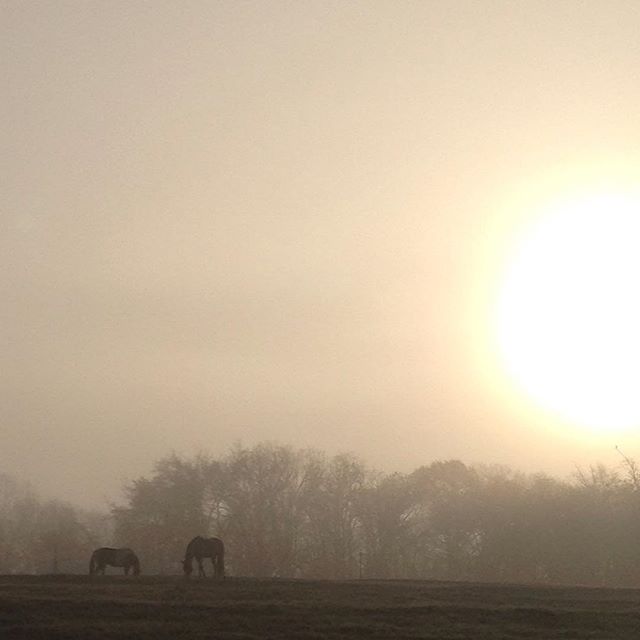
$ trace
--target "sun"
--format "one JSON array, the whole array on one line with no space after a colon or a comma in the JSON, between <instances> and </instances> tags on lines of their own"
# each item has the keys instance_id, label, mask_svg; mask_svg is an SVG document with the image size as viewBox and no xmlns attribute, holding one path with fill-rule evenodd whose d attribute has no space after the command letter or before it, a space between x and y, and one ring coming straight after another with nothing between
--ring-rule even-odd
<instances>
[{"instance_id":1,"label":"sun","mask_svg":"<svg viewBox=\"0 0 640 640\"><path fill-rule=\"evenodd\" d=\"M640 426L640 191L631 188L587 193L559 199L542 207L517 241L505 273L496 307L495 330L502 366L512 381L542 408L578 426L597 431L618 431Z\"/></svg>"}]
</instances>

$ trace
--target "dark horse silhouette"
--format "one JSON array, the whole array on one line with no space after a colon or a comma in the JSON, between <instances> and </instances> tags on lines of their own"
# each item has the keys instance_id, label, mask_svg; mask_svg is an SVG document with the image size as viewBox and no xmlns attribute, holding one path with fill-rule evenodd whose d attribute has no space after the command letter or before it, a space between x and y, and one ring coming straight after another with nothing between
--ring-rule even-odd
<instances>
[{"instance_id":1,"label":"dark horse silhouette","mask_svg":"<svg viewBox=\"0 0 640 640\"><path fill-rule=\"evenodd\" d=\"M130 569L133 569L133 575L139 575L140 571L140 565L139 560L135 553L129 548L100 548L95 550L92 554L89 567L89 574L93 575L100 572L104 575L106 566L123 567L125 575L129 574Z\"/></svg>"},{"instance_id":2,"label":"dark horse silhouette","mask_svg":"<svg viewBox=\"0 0 640 640\"><path fill-rule=\"evenodd\" d=\"M218 538L206 538L198 536L191 540L187 546L185 553L185 557L182 562L185 575L190 576L193 570L193 557L198 562L199 576L206 576L202 562L204 558L211 558L215 577L224 577L225 573L224 560L224 543Z\"/></svg>"}]
</instances>

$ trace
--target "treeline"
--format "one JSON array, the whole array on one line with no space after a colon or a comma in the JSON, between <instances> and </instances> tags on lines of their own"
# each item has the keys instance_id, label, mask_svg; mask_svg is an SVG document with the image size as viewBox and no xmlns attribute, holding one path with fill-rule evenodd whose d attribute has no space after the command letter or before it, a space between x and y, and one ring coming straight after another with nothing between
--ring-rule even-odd
<instances>
[{"instance_id":1,"label":"treeline","mask_svg":"<svg viewBox=\"0 0 640 640\"><path fill-rule=\"evenodd\" d=\"M20 482L6 474L0 473L0 574L67 573L86 573L91 550L112 536L111 521L108 515L86 511L59 500L42 500L28 484Z\"/></svg>"},{"instance_id":2,"label":"treeline","mask_svg":"<svg viewBox=\"0 0 640 640\"><path fill-rule=\"evenodd\" d=\"M374 472L350 454L328 457L320 453L267 444L248 448L237 446L221 459L202 455L189 459L172 455L159 461L152 476L139 478L126 487L126 503L113 509L115 541L136 549L147 573L178 573L186 541L197 534L218 535L226 541L228 570L231 575L327 578L403 578L562 583L597 585L640 585L640 482L635 464L628 459L620 473L598 467L578 474L570 483L542 475L527 475L502 468L466 465L459 461L437 461L407 474Z\"/></svg>"},{"instance_id":3,"label":"treeline","mask_svg":"<svg viewBox=\"0 0 640 640\"><path fill-rule=\"evenodd\" d=\"M618 472L598 466L576 474L572 480L564 481L543 475L526 475L502 467L469 466L455 460L434 462L407 474L374 472L352 455L327 456L318 452L268 444L248 448L237 445L221 458L204 455L187 458L171 455L158 461L151 476L135 479L125 487L124 499L105 514L89 513L61 501L40 499L28 486L0 473L0 573L86 573L90 551L102 545L131 546L139 554L144 574L180 574L185 545L195 535L217 535L225 540L229 575L316 578L402 578L552 583L618 586L640 586L640 472L633 461L626 459Z\"/></svg>"}]
</instances>

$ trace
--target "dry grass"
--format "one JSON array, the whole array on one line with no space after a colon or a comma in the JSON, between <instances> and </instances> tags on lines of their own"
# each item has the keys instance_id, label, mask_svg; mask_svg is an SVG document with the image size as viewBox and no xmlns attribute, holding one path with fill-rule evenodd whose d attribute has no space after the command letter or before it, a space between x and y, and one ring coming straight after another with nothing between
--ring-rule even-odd
<instances>
[{"instance_id":1,"label":"dry grass","mask_svg":"<svg viewBox=\"0 0 640 640\"><path fill-rule=\"evenodd\" d=\"M204 638L239 639L268 638L278 639L377 638L474 639L607 640L640 638L640 590L562 588L399 581L324 582L239 579L217 581L163 577L5 576L0 578L0 637L8 639L90 639L143 638L156 639Z\"/></svg>"}]
</instances>

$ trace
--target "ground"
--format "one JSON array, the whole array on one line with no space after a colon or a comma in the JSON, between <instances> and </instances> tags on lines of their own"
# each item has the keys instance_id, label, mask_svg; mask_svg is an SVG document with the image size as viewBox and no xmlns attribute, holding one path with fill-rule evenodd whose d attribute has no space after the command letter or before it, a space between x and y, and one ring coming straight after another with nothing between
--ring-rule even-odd
<instances>
[{"instance_id":1,"label":"ground","mask_svg":"<svg viewBox=\"0 0 640 640\"><path fill-rule=\"evenodd\" d=\"M76 639L245 639L416 638L446 640L471 640L506 639L549 640L564 639L589 640L640 639L640 590L601 589L407 581L311 581L265 580L231 578L224 581L175 577L130 577L114 576L0 576L0 639Z\"/></svg>"}]
</instances>

